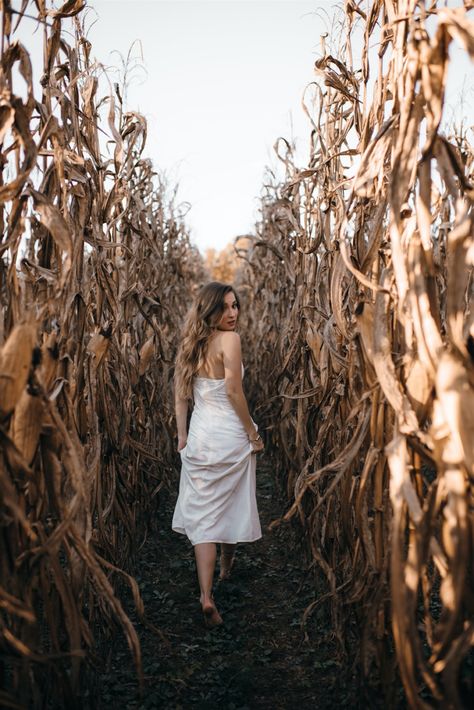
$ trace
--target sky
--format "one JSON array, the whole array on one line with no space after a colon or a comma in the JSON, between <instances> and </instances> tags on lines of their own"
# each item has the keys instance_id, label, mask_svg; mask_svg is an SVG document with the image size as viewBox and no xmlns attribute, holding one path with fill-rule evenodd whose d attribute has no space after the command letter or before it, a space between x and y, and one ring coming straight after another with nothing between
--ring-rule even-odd
<instances>
[{"instance_id":1,"label":"sky","mask_svg":"<svg viewBox=\"0 0 474 710\"><path fill-rule=\"evenodd\" d=\"M211 247L219 250L238 236L252 231L258 215L259 198L267 165L277 167L273 146L279 136L295 141L297 164L304 168L309 155L310 124L301 106L303 90L314 79L313 68L315 60L320 57L320 36L335 27L333 35L338 41L337 13L342 4L328 0L89 0L84 22L87 36L92 44L92 58L105 65L113 82L121 78L123 59L132 51L125 108L141 112L148 121L148 137L145 155L151 158L156 169L165 174L171 187L179 185L178 200L191 206L186 218L193 240L202 252ZM466 114L472 126L474 111L474 84L472 67L463 50L451 43L452 59L448 81L446 116ZM35 83L42 72L41 32L30 33L33 22L21 24L22 39L32 54ZM461 6L461 0L448 0L448 5Z\"/></svg>"},{"instance_id":2,"label":"sky","mask_svg":"<svg viewBox=\"0 0 474 710\"><path fill-rule=\"evenodd\" d=\"M258 201L266 165L275 164L272 147L278 136L297 137L300 153L306 158L310 127L300 105L303 89L313 78L313 65L318 53L320 32L327 29L327 21L315 11L317 7L331 7L330 3L295 0L263 2L195 0L190 2L93 0L86 25L91 24L88 37L92 43L92 55L106 64L120 66L120 59L114 50L125 56L134 40L140 40L132 52L135 57L143 56L144 71L133 70L127 97L128 106L143 112L148 122L148 154L158 169L166 172L171 184L179 183L178 198L192 205L186 219L191 228L192 238L202 251L209 247L220 249L239 235L251 231L257 217Z\"/></svg>"}]
</instances>

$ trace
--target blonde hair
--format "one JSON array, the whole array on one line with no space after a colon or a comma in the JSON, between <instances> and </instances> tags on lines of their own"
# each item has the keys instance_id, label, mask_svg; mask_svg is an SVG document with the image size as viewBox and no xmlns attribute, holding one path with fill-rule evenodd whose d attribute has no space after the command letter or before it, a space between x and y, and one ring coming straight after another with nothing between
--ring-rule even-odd
<instances>
[{"instance_id":1,"label":"blonde hair","mask_svg":"<svg viewBox=\"0 0 474 710\"><path fill-rule=\"evenodd\" d=\"M211 282L201 287L185 319L182 331L182 337L178 349L174 376L176 393L183 399L192 399L193 378L206 362L209 339L216 328L223 314L225 305L224 299L229 292L233 292L240 310L240 300L234 288L230 285L217 282Z\"/></svg>"}]
</instances>

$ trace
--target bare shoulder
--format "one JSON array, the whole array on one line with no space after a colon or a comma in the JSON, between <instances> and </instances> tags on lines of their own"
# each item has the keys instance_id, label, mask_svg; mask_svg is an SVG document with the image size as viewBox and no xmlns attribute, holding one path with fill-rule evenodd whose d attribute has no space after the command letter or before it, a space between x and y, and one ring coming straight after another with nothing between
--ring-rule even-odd
<instances>
[{"instance_id":1,"label":"bare shoulder","mask_svg":"<svg viewBox=\"0 0 474 710\"><path fill-rule=\"evenodd\" d=\"M220 335L221 339L222 337L222 342L239 342L240 340L240 334L234 331L222 331Z\"/></svg>"},{"instance_id":2,"label":"bare shoulder","mask_svg":"<svg viewBox=\"0 0 474 710\"><path fill-rule=\"evenodd\" d=\"M240 347L240 335L234 331L224 331L220 333L220 343L222 350L234 350Z\"/></svg>"}]
</instances>

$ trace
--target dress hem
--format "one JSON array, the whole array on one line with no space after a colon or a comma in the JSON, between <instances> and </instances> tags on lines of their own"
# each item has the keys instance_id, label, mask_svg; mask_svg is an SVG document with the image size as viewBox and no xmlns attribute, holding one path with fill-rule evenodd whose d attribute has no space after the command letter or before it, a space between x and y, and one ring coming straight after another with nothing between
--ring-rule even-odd
<instances>
[{"instance_id":1,"label":"dress hem","mask_svg":"<svg viewBox=\"0 0 474 710\"><path fill-rule=\"evenodd\" d=\"M172 527L172 529L175 533L186 535L193 546L200 544L206 543L225 544L234 544L252 542L256 541L262 538L263 536L261 533L258 537L244 538L240 538L236 540L222 539L211 539L199 540L195 542L191 541L184 529Z\"/></svg>"}]
</instances>

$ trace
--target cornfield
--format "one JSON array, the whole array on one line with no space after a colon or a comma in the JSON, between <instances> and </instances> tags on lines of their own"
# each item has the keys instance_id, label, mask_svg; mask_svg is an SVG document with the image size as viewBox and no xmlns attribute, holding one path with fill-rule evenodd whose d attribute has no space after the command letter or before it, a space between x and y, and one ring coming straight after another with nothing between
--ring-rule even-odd
<instances>
[{"instance_id":1,"label":"cornfield","mask_svg":"<svg viewBox=\"0 0 474 710\"><path fill-rule=\"evenodd\" d=\"M306 90L303 103L311 125L310 160L304 169L296 168L290 144L281 138L274 147L287 172L282 186L270 179L262 199L260 220L250 249L240 252L246 263L239 281L250 302L247 326L258 346L245 354L258 378L252 386L290 502L286 520L298 517L311 558L327 581L305 613L305 623L320 605L328 605L340 650L358 663L366 679L378 678L385 687L387 702L396 702L391 692L396 664L411 708L462 707L472 701L473 591L474 376L473 265L474 151L464 127L448 136L440 131L451 41L456 41L474 58L474 25L465 7L448 8L441 3L375 1L368 3L345 2L339 55L332 52L323 36L321 58L315 62L316 81ZM359 54L356 33L363 37Z\"/></svg>"},{"instance_id":2,"label":"cornfield","mask_svg":"<svg viewBox=\"0 0 474 710\"><path fill-rule=\"evenodd\" d=\"M79 18L85 2L68 0L60 9L48 9L47 3L23 3L21 13L2 3L1 128L1 334L0 377L1 449L0 480L1 512L0 562L1 704L7 707L39 707L47 697L59 707L74 706L86 658L93 659L93 626L123 628L140 675L141 661L138 637L112 585L122 579L131 586L139 614L144 612L136 581L126 571L145 536L157 496L175 466L170 379L177 333L176 325L183 316L192 283L202 276L200 255L190 243L182 218L144 154L147 126L142 116L123 110L120 85L100 96L103 68L90 62L90 47ZM37 25L43 33L44 63L39 96L35 95L29 50L14 37L25 25L23 37ZM63 23L74 29L75 42L69 45ZM28 13L36 10L37 21Z\"/></svg>"},{"instance_id":3,"label":"cornfield","mask_svg":"<svg viewBox=\"0 0 474 710\"><path fill-rule=\"evenodd\" d=\"M309 163L298 169L289 143L280 138L275 147L287 173L283 184L268 181L255 234L237 243L242 265L236 277L246 304L246 361L258 419L289 502L284 522L292 520L305 540L310 560L324 575L302 623L323 607L328 609L341 656L361 668L361 676L381 686L391 706L398 672L411 708L466 707L473 696L474 402L473 240L474 152L465 127L447 135L441 130L450 44L456 41L474 59L474 22L467 17L468 5L449 8L440 3L374 1L359 5L349 0L343 6L338 50L324 36L314 84L306 89L303 104L311 125ZM138 585L131 573L138 548L146 541L162 488L171 486L176 465L171 383L178 331L192 289L207 277L200 255L190 240L181 211L145 156L147 122L123 105L123 87L112 85L102 66L91 61L91 49L83 24L84 0L67 0L60 8L24 1L20 11L3 1L0 128L1 165L0 474L1 515L0 560L0 704L8 707L73 706L97 652L97 629L123 629L141 678L141 643L116 591L123 582L131 588L139 616L145 616ZM16 38L27 22L43 33L44 66L39 87L34 84L29 50Z\"/></svg>"}]
</instances>

